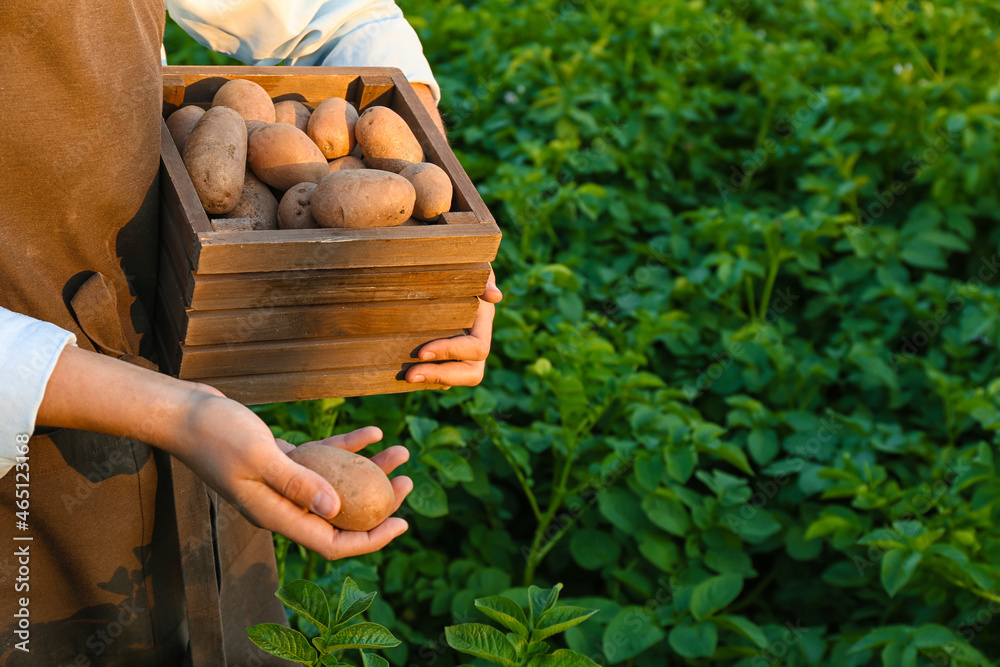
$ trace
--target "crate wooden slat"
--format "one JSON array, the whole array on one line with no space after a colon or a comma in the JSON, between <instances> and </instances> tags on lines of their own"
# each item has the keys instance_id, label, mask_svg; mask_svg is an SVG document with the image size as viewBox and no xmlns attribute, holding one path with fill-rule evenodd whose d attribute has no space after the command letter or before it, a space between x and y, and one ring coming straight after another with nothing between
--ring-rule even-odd
<instances>
[{"instance_id":1,"label":"crate wooden slat","mask_svg":"<svg viewBox=\"0 0 1000 667\"><path fill-rule=\"evenodd\" d=\"M432 223L373 229L336 229L215 232L198 199L182 161L164 125L161 134L161 245L158 292L154 323L163 369L180 377L212 384L239 401L250 403L411 391L434 387L407 384L401 377L421 346L434 339L461 335L471 326L501 237L498 226L411 86L397 69L383 68L263 67L164 67L164 116L183 105L209 106L218 88L235 77L260 83L274 100L295 99L313 108L328 97L343 97L361 110L374 104L392 108L408 123L424 149L427 161L440 165L452 180L455 191L451 211Z\"/></svg>"},{"instance_id":2,"label":"crate wooden slat","mask_svg":"<svg viewBox=\"0 0 1000 667\"><path fill-rule=\"evenodd\" d=\"M473 321L479 304L472 297L461 299L439 299L415 302L401 301L366 304L337 304L322 308L310 307L289 307L219 311L186 311L185 316L176 326L189 345L197 345L272 340L289 340L335 336L382 335L404 330L410 332L428 332L458 328Z\"/></svg>"},{"instance_id":3,"label":"crate wooden slat","mask_svg":"<svg viewBox=\"0 0 1000 667\"><path fill-rule=\"evenodd\" d=\"M386 268L318 271L291 271L267 273L187 275L184 297L186 303L207 310L273 306L285 306L459 297L471 294L489 277L489 264L474 264L433 267Z\"/></svg>"},{"instance_id":4,"label":"crate wooden slat","mask_svg":"<svg viewBox=\"0 0 1000 667\"><path fill-rule=\"evenodd\" d=\"M442 385L435 384L415 385L402 380L406 367L390 365L369 368L361 372L352 369L328 371L205 378L199 380L220 390L229 397L246 404L266 403L288 401L288 387L296 387L296 395L306 398L342 397L412 392L427 389L444 389Z\"/></svg>"},{"instance_id":5,"label":"crate wooden slat","mask_svg":"<svg viewBox=\"0 0 1000 667\"><path fill-rule=\"evenodd\" d=\"M457 225L431 225L369 229L324 230L318 229L295 230L295 236L290 239L285 231L215 232L199 234L200 252L198 273L238 273L242 272L317 269L341 269L395 266L418 266L463 263L474 257L495 256L499 243L494 223L488 224L477 223Z\"/></svg>"},{"instance_id":6,"label":"crate wooden slat","mask_svg":"<svg viewBox=\"0 0 1000 667\"><path fill-rule=\"evenodd\" d=\"M200 345L182 344L177 323L186 314L176 300L160 300L156 316L163 336L184 353L171 355L169 362L171 372L184 379L191 379L230 374L247 375L264 369L267 373L350 368L361 369L395 363L400 366L414 362L419 348L432 340L462 335L464 329L439 330L419 334L263 341L242 341ZM160 288L166 290L176 289L177 285L168 263L160 262Z\"/></svg>"},{"instance_id":7,"label":"crate wooden slat","mask_svg":"<svg viewBox=\"0 0 1000 667\"><path fill-rule=\"evenodd\" d=\"M398 332L403 325L408 332L428 332L466 328L474 319L479 304L475 297L328 304L320 306L291 306L248 308L224 310L195 310L184 306L179 286L167 267L160 271L160 288L170 305L168 311L179 335L187 345L203 345L270 340L289 340L338 336L383 335Z\"/></svg>"},{"instance_id":8,"label":"crate wooden slat","mask_svg":"<svg viewBox=\"0 0 1000 667\"><path fill-rule=\"evenodd\" d=\"M463 331L453 330L418 335L298 340L250 342L237 345L210 345L186 347L179 371L182 376L204 378L226 373L245 375L257 373L264 364L272 372L295 372L334 369L362 369L373 366L395 365L397 371L402 365L416 363L415 354L419 348L431 340L461 335Z\"/></svg>"}]
</instances>

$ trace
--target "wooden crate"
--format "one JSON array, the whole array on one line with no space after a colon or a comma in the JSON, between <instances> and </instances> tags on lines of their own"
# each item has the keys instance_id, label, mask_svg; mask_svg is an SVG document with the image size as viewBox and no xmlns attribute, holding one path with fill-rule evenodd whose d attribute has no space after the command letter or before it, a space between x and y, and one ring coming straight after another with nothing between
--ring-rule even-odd
<instances>
[{"instance_id":1,"label":"wooden crate","mask_svg":"<svg viewBox=\"0 0 1000 667\"><path fill-rule=\"evenodd\" d=\"M419 348L431 340L459 335L471 326L502 234L473 185L400 70L385 68L270 67L163 67L164 117L185 104L208 108L218 88L232 78L248 79L261 85L276 100L294 99L312 107L333 96L345 98L362 111L371 105L386 106L397 112L410 126L425 151L426 160L442 167L453 181L453 207L439 222L373 229L327 229L226 232L214 231L164 123L161 140L161 248L154 324L163 370L180 378L206 382L245 404L413 391L435 385L412 385L401 380Z\"/></svg>"}]
</instances>

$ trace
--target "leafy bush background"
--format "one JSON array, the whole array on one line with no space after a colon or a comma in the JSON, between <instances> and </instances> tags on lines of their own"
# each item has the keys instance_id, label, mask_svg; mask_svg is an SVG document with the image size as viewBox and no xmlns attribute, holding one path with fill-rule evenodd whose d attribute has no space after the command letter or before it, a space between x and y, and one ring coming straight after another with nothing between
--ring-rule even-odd
<instances>
[{"instance_id":1,"label":"leafy bush background","mask_svg":"<svg viewBox=\"0 0 1000 667\"><path fill-rule=\"evenodd\" d=\"M996 433L1000 420L997 152L1000 123L1000 8L989 2L756 1L420 0L400 3L421 35L444 92L442 104L456 152L506 231L496 269L507 298L498 311L493 355L482 387L448 392L271 406L260 411L278 433L300 441L374 422L412 451L411 531L392 548L368 557L323 565L277 540L286 580L304 575L335 588L346 574L383 592L369 615L406 641L386 654L394 664L449 667L463 660L444 644L443 626L479 619L472 598L563 581L570 602L602 611L565 635L568 646L606 665L987 665L1000 655L1000 546ZM171 25L167 48L185 59L207 58Z\"/></svg>"}]
</instances>

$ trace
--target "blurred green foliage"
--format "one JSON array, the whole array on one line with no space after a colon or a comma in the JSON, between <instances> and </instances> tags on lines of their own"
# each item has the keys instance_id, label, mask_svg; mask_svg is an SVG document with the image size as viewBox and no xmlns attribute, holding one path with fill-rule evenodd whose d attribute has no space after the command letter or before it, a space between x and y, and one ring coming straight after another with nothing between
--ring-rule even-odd
<instances>
[{"instance_id":1,"label":"blurred green foliage","mask_svg":"<svg viewBox=\"0 0 1000 667\"><path fill-rule=\"evenodd\" d=\"M455 151L506 231L496 271L507 298L500 306L487 378L479 388L262 409L275 431L309 439L373 423L384 427L387 443L408 445L416 488L403 512L412 525L409 534L380 554L322 566L278 539L286 581L307 573L332 589L347 575L383 591L369 615L406 641L385 653L397 667L461 664L440 635L444 625L483 620L472 600L500 593L524 600L527 585L565 582L571 604L602 610L587 623L567 630L564 644L602 664L855 666L990 665L1000 654L1000 483L997 460L1000 396L998 133L1000 126L1000 7L991 2L944 0L940 2L589 0L417 0L400 3L419 32L444 92L442 105Z\"/></svg>"}]
</instances>

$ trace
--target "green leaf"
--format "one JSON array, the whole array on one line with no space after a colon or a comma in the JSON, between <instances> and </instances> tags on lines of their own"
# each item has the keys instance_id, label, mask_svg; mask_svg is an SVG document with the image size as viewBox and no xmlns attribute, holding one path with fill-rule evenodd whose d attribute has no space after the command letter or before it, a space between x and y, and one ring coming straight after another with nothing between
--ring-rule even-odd
<instances>
[{"instance_id":1,"label":"green leaf","mask_svg":"<svg viewBox=\"0 0 1000 667\"><path fill-rule=\"evenodd\" d=\"M567 649L560 649L548 655L542 655L534 657L528 662L528 667L598 667L596 663L588 657Z\"/></svg>"},{"instance_id":2,"label":"green leaf","mask_svg":"<svg viewBox=\"0 0 1000 667\"><path fill-rule=\"evenodd\" d=\"M677 445L664 451L664 459L667 469L667 471L671 478L680 483L686 483L691 476L697 463L697 454L693 446L682 445Z\"/></svg>"},{"instance_id":3,"label":"green leaf","mask_svg":"<svg viewBox=\"0 0 1000 667\"><path fill-rule=\"evenodd\" d=\"M296 580L279 588L275 594L278 599L288 607L308 620L322 632L326 631L330 623L330 612L327 599L321 588L315 583L304 580Z\"/></svg>"},{"instance_id":4,"label":"green leaf","mask_svg":"<svg viewBox=\"0 0 1000 667\"><path fill-rule=\"evenodd\" d=\"M727 443L717 440L699 444L698 450L710 454L723 460L751 476L755 475L742 449L731 443Z\"/></svg>"},{"instance_id":5,"label":"green leaf","mask_svg":"<svg viewBox=\"0 0 1000 667\"><path fill-rule=\"evenodd\" d=\"M466 443L464 438L459 430L451 426L446 426L437 429L427 437L424 444L425 448L444 447L465 447Z\"/></svg>"},{"instance_id":6,"label":"green leaf","mask_svg":"<svg viewBox=\"0 0 1000 667\"><path fill-rule=\"evenodd\" d=\"M536 641L527 644L522 653L522 658L530 658L534 656L546 653L550 647L550 645L543 641Z\"/></svg>"},{"instance_id":7,"label":"green leaf","mask_svg":"<svg viewBox=\"0 0 1000 667\"><path fill-rule=\"evenodd\" d=\"M909 638L906 626L900 625L891 625L875 628L869 632L855 643L849 651L850 655L872 649L884 644L894 641L906 642Z\"/></svg>"},{"instance_id":8,"label":"green leaf","mask_svg":"<svg viewBox=\"0 0 1000 667\"><path fill-rule=\"evenodd\" d=\"M492 596L476 599L473 604L484 614L526 639L529 637L528 621L521 607L508 598L501 596Z\"/></svg>"},{"instance_id":9,"label":"green leaf","mask_svg":"<svg viewBox=\"0 0 1000 667\"><path fill-rule=\"evenodd\" d=\"M464 456L458 452L446 449L438 449L421 457L421 461L440 471L444 477L456 482L472 482L475 477L471 466Z\"/></svg>"},{"instance_id":10,"label":"green leaf","mask_svg":"<svg viewBox=\"0 0 1000 667\"><path fill-rule=\"evenodd\" d=\"M896 593L904 587L914 573L923 556L922 552L910 552L899 549L894 549L884 554L881 565L881 581L884 588L890 597L894 597Z\"/></svg>"},{"instance_id":11,"label":"green leaf","mask_svg":"<svg viewBox=\"0 0 1000 667\"><path fill-rule=\"evenodd\" d=\"M957 641L956 635L949 629L943 626L936 624L924 624L917 629L912 635L912 643L919 649L942 647L946 646Z\"/></svg>"},{"instance_id":12,"label":"green leaf","mask_svg":"<svg viewBox=\"0 0 1000 667\"><path fill-rule=\"evenodd\" d=\"M659 494L650 494L642 502L642 507L651 521L668 532L681 537L685 536L690 528L690 520L687 512L682 503L675 499L665 497Z\"/></svg>"},{"instance_id":13,"label":"green leaf","mask_svg":"<svg viewBox=\"0 0 1000 667\"><path fill-rule=\"evenodd\" d=\"M723 524L729 527L746 542L753 544L759 544L781 529L781 525L770 511L759 509L755 509L750 505L751 512L750 516L745 518L739 513L726 514Z\"/></svg>"},{"instance_id":14,"label":"green leaf","mask_svg":"<svg viewBox=\"0 0 1000 667\"><path fill-rule=\"evenodd\" d=\"M960 565L964 565L969 562L968 558L964 552L951 545L942 545L936 544L927 549L926 553L943 557L948 559Z\"/></svg>"},{"instance_id":15,"label":"green leaf","mask_svg":"<svg viewBox=\"0 0 1000 667\"><path fill-rule=\"evenodd\" d=\"M361 651L363 663L363 667L390 667L388 660L377 654Z\"/></svg>"},{"instance_id":16,"label":"green leaf","mask_svg":"<svg viewBox=\"0 0 1000 667\"><path fill-rule=\"evenodd\" d=\"M426 474L417 474L411 476L414 484L414 488L407 497L407 502L411 508L419 514L431 518L439 518L448 514L448 505L446 492L439 483Z\"/></svg>"},{"instance_id":17,"label":"green leaf","mask_svg":"<svg viewBox=\"0 0 1000 667\"><path fill-rule=\"evenodd\" d=\"M490 626L474 623L445 627L446 642L455 650L464 653L499 664L503 667L515 667L517 656L514 646L500 631Z\"/></svg>"},{"instance_id":18,"label":"green leaf","mask_svg":"<svg viewBox=\"0 0 1000 667\"><path fill-rule=\"evenodd\" d=\"M438 426L438 422L432 419L411 415L407 415L405 418L410 434L419 445L424 445L428 437Z\"/></svg>"},{"instance_id":19,"label":"green leaf","mask_svg":"<svg viewBox=\"0 0 1000 667\"><path fill-rule=\"evenodd\" d=\"M715 624L707 621L693 624L687 621L671 629L668 640L671 647L680 655L686 658L694 658L709 657L714 654L718 641L718 632Z\"/></svg>"},{"instance_id":20,"label":"green leaf","mask_svg":"<svg viewBox=\"0 0 1000 667\"><path fill-rule=\"evenodd\" d=\"M728 605L739 596L743 586L743 578L733 574L726 574L709 578L696 586L692 594L690 605L691 612L695 619L700 621L705 619Z\"/></svg>"},{"instance_id":21,"label":"green leaf","mask_svg":"<svg viewBox=\"0 0 1000 667\"><path fill-rule=\"evenodd\" d=\"M640 532L637 536L638 550L645 558L665 572L672 572L676 567L680 559L679 549L671 538L660 531L649 530Z\"/></svg>"},{"instance_id":22,"label":"green leaf","mask_svg":"<svg viewBox=\"0 0 1000 667\"><path fill-rule=\"evenodd\" d=\"M399 645L400 641L393 636L390 631L378 624L367 622L363 622L347 626L330 637L328 643L328 650L337 650L353 648L391 648Z\"/></svg>"},{"instance_id":23,"label":"green leaf","mask_svg":"<svg viewBox=\"0 0 1000 667\"><path fill-rule=\"evenodd\" d=\"M610 664L616 664L636 656L661 642L666 636L656 616L646 608L638 606L630 606L621 609L609 623L604 632L602 643L603 651Z\"/></svg>"},{"instance_id":24,"label":"green leaf","mask_svg":"<svg viewBox=\"0 0 1000 667\"><path fill-rule=\"evenodd\" d=\"M558 598L559 593L563 587L561 583L557 583L552 589L542 589L536 586L530 586L528 591L529 595L529 617L533 625L543 614L554 606Z\"/></svg>"},{"instance_id":25,"label":"green leaf","mask_svg":"<svg viewBox=\"0 0 1000 667\"><path fill-rule=\"evenodd\" d=\"M542 614L540 618L536 620L531 638L535 641L542 640L583 622L599 611L572 606L563 606L550 609Z\"/></svg>"},{"instance_id":26,"label":"green leaf","mask_svg":"<svg viewBox=\"0 0 1000 667\"><path fill-rule=\"evenodd\" d=\"M338 625L366 611L376 597L377 592L363 593L351 578L347 576L341 589L335 621Z\"/></svg>"},{"instance_id":27,"label":"green leaf","mask_svg":"<svg viewBox=\"0 0 1000 667\"><path fill-rule=\"evenodd\" d=\"M513 632L506 632L505 636L514 648L516 653L523 658L524 650L527 648L528 644L527 640L522 636Z\"/></svg>"},{"instance_id":28,"label":"green leaf","mask_svg":"<svg viewBox=\"0 0 1000 667\"><path fill-rule=\"evenodd\" d=\"M589 570L596 570L616 563L621 552L621 547L617 541L607 539L606 534L596 530L586 529L575 530L570 542L570 552L579 566Z\"/></svg>"},{"instance_id":29,"label":"green leaf","mask_svg":"<svg viewBox=\"0 0 1000 667\"><path fill-rule=\"evenodd\" d=\"M804 539L806 541L821 537L842 529L848 528L852 528L854 524L847 519L843 517L835 515L829 515L820 518L811 523L805 534Z\"/></svg>"},{"instance_id":30,"label":"green leaf","mask_svg":"<svg viewBox=\"0 0 1000 667\"><path fill-rule=\"evenodd\" d=\"M751 621L742 616L728 615L716 615L711 620L719 627L734 632L747 638L760 648L767 648L770 644L766 635L760 627Z\"/></svg>"},{"instance_id":31,"label":"green leaf","mask_svg":"<svg viewBox=\"0 0 1000 667\"><path fill-rule=\"evenodd\" d=\"M632 534L650 525L645 518L636 494L627 489L611 486L597 495L599 510L608 520L625 533Z\"/></svg>"},{"instance_id":32,"label":"green leaf","mask_svg":"<svg viewBox=\"0 0 1000 667\"><path fill-rule=\"evenodd\" d=\"M764 465L770 462L777 454L779 449L777 436L774 430L768 429L754 429L749 435L747 444L752 458L760 465Z\"/></svg>"},{"instance_id":33,"label":"green leaf","mask_svg":"<svg viewBox=\"0 0 1000 667\"><path fill-rule=\"evenodd\" d=\"M302 633L282 625L271 623L266 623L247 627L247 635L253 643L263 650L282 659L305 664L315 661L318 657L318 653Z\"/></svg>"}]
</instances>

